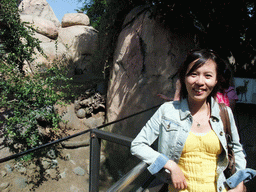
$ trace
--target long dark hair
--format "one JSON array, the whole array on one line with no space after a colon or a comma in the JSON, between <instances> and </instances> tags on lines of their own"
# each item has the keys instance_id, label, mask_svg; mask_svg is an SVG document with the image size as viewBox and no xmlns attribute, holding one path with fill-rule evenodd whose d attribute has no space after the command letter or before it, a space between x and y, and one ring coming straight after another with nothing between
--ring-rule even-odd
<instances>
[{"instance_id":1,"label":"long dark hair","mask_svg":"<svg viewBox=\"0 0 256 192\"><path fill-rule=\"evenodd\" d=\"M189 52L186 59L183 64L180 68L179 73L179 78L181 85L180 95L180 99L183 99L187 97L188 93L185 84L185 79L186 75L190 74L194 71L200 67L205 64L206 61L210 59L214 61L216 63L217 79L217 83L210 95L209 94L208 98L213 97L215 98L218 91L219 91L220 85L224 82L223 73L226 67L226 65L224 61L219 57L217 53L212 50L208 49L203 49L199 50L193 50ZM189 65L193 62L194 62L194 64L191 69L187 72Z\"/></svg>"}]
</instances>

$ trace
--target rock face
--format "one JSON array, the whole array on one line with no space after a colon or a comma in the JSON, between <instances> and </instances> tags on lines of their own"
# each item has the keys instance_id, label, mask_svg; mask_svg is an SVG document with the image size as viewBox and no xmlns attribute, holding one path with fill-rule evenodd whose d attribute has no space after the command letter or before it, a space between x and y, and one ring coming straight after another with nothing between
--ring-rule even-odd
<instances>
[{"instance_id":1,"label":"rock face","mask_svg":"<svg viewBox=\"0 0 256 192\"><path fill-rule=\"evenodd\" d=\"M79 70L79 75L90 72L92 72L92 67L89 61L90 61L91 56L96 48L97 34L98 32L93 27L89 26L90 22L88 16L82 13L71 13L65 14L62 20L62 28L52 9L48 3L44 0L24 0L20 3L19 8L21 17L21 21L27 23L26 25L34 28L36 32L34 36L41 41L41 46L47 58L40 54L37 54L31 68L30 69L26 66L27 71L34 70L38 64L43 64L47 67L50 67L54 60L63 61L70 66L70 70L69 75L74 76Z\"/></svg>"},{"instance_id":2,"label":"rock face","mask_svg":"<svg viewBox=\"0 0 256 192\"><path fill-rule=\"evenodd\" d=\"M187 51L195 47L193 40L193 34L176 34L165 28L156 21L149 18L150 12L140 7L140 8L135 9L127 16L123 25L124 27L119 36L114 58L113 68L111 72L111 76L109 84L107 99L107 115L108 121L112 121L135 113L161 103L163 101L156 96L160 93L169 96L173 95L175 91L176 74L178 68L185 58ZM128 125L131 125L125 135L133 137L141 128L142 123L134 122ZM124 127L117 130L119 131L127 129ZM138 18L133 21L136 16Z\"/></svg>"},{"instance_id":3,"label":"rock face","mask_svg":"<svg viewBox=\"0 0 256 192\"><path fill-rule=\"evenodd\" d=\"M140 7L131 11L126 18L123 25L123 29L120 33L114 57L114 61L108 88L107 101L107 120L110 122L149 108L158 105L164 101L156 96L161 93L172 97L175 91L176 74L178 68L185 58L187 51L195 47L193 39L194 34L186 33L177 33L161 26L158 22L150 18L150 13L146 7ZM153 113L152 109L151 111L121 122L108 128L113 132L128 136L134 138ZM115 148L113 153L118 154L118 159L128 159L127 150L122 150ZM116 165L123 165L123 163L114 160ZM123 166L118 168L123 169Z\"/></svg>"},{"instance_id":4,"label":"rock face","mask_svg":"<svg viewBox=\"0 0 256 192\"><path fill-rule=\"evenodd\" d=\"M60 23L53 11L51 7L46 0L24 0L20 3L19 7L19 11L20 10L22 14L27 15L32 15L44 18L45 19L52 21L56 26L57 27L61 26L60 25Z\"/></svg>"}]
</instances>

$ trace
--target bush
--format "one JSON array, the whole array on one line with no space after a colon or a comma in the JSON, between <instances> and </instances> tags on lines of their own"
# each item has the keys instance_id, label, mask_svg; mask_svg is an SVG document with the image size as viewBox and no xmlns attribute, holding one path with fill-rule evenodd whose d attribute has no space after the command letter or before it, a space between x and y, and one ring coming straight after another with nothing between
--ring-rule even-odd
<instances>
[{"instance_id":1,"label":"bush","mask_svg":"<svg viewBox=\"0 0 256 192\"><path fill-rule=\"evenodd\" d=\"M21 23L18 11L16 0L2 0L0 4L0 21L1 29L0 38L2 43L1 48L1 52L2 56L0 60L0 91L1 95L0 102L0 108L5 109L7 114L4 122L0 122L4 125L4 130L10 147L17 152L23 150L35 147L46 141L46 137L39 133L39 126L54 128L52 130L58 128L58 124L61 120L60 116L54 111L54 105L59 101L65 97L63 90L69 88L68 84L70 79L66 78L66 69L59 67L60 62L56 60L55 67L48 69L43 73L37 73L25 75L24 66L25 62L29 65L33 60L33 56L36 49L42 53L39 40L32 37L33 29L25 27L24 23Z\"/></svg>"},{"instance_id":2,"label":"bush","mask_svg":"<svg viewBox=\"0 0 256 192\"><path fill-rule=\"evenodd\" d=\"M32 37L33 32L34 33L33 29L25 26L25 23L21 23L16 0L2 0L0 4L0 27L1 31L0 33L0 37L2 44L3 53L7 54L3 54L1 59L11 66L17 69L17 72L24 74L24 70L23 67L26 62L30 67L30 64L33 60L32 54L34 56L36 49L42 53L40 46L40 41Z\"/></svg>"},{"instance_id":3,"label":"bush","mask_svg":"<svg viewBox=\"0 0 256 192\"><path fill-rule=\"evenodd\" d=\"M17 151L24 150L35 147L47 140L43 135L40 134L38 130L39 126L52 128L53 130L58 128L58 124L61 120L61 118L54 110L54 105L66 96L62 89L69 88L69 79L65 77L65 73L56 67L49 69L43 74L36 73L32 76L19 76L16 74L14 69L10 70L10 66L3 63L1 63L0 68L1 68L2 78L0 82L1 95L0 106L3 108L7 109L8 113L4 127L5 132L8 139L8 145L13 149Z\"/></svg>"}]
</instances>

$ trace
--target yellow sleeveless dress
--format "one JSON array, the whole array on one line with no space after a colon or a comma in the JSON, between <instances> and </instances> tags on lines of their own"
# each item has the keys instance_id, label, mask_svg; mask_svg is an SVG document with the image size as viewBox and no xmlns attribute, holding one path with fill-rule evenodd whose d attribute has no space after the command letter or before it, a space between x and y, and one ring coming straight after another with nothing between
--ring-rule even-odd
<instances>
[{"instance_id":1,"label":"yellow sleeveless dress","mask_svg":"<svg viewBox=\"0 0 256 192\"><path fill-rule=\"evenodd\" d=\"M221 152L221 145L218 138L213 130L207 133L201 134L190 132L185 144L179 163L179 166L185 175L188 186L187 189L182 190L178 190L173 187L173 185L169 185L169 192L217 192L216 180L216 176L217 162L218 156ZM222 192L226 192L225 188Z\"/></svg>"}]
</instances>

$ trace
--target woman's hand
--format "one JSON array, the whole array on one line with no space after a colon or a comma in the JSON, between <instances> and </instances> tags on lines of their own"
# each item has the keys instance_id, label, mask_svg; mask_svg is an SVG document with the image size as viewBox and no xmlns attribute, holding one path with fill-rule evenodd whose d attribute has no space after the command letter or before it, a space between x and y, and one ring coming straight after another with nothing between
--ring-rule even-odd
<instances>
[{"instance_id":1,"label":"woman's hand","mask_svg":"<svg viewBox=\"0 0 256 192\"><path fill-rule=\"evenodd\" d=\"M187 183L185 177L183 173L179 167L174 161L170 160L169 160L164 167L164 168L169 170L171 175L172 182L174 186L174 188L179 189L186 189L187 187Z\"/></svg>"},{"instance_id":2,"label":"woman's hand","mask_svg":"<svg viewBox=\"0 0 256 192\"><path fill-rule=\"evenodd\" d=\"M243 182L242 182L238 184L235 188L228 190L228 192L243 192L244 187Z\"/></svg>"}]
</instances>

